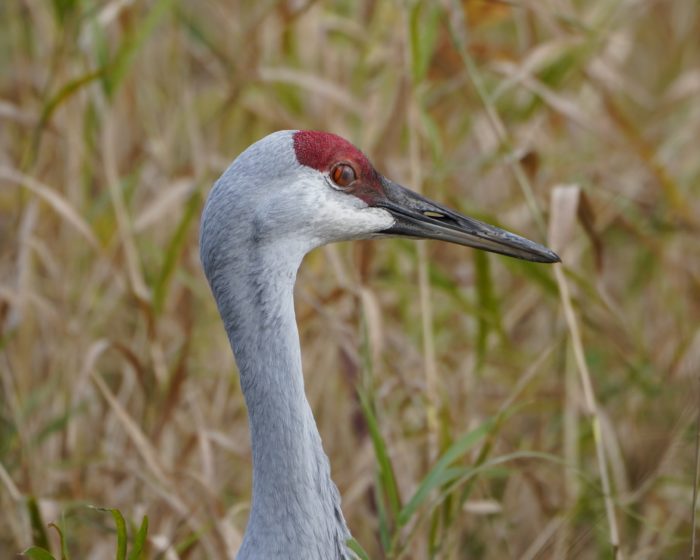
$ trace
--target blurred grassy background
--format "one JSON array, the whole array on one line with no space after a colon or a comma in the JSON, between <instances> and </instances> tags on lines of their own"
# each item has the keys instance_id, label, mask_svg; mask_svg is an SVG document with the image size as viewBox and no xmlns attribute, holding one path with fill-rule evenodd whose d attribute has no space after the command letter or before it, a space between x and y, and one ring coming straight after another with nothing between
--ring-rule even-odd
<instances>
[{"instance_id":1,"label":"blurred grassy background","mask_svg":"<svg viewBox=\"0 0 700 560\"><path fill-rule=\"evenodd\" d=\"M393 241L337 245L311 253L299 273L297 305L308 390L352 532L373 558L608 558L619 541L619 558L688 557L700 349L700 41L700 5L697 1L525 0L508 3L476 1L155 1L13 0L0 3L0 512L0 556L7 558L47 537L39 529L54 520L65 529L75 558L113 558L114 536L110 519L85 508L85 503L118 508L135 524L148 514L150 558L225 558L239 546L249 508L250 462L246 415L232 356L197 258L198 217L207 190L233 157L255 140L276 129L309 128L333 131L357 143L384 174L455 207L561 250L562 271L442 244ZM450 468L409 519L398 516L444 449L488 419L501 419ZM376 416L380 434L369 437L367 408ZM364 414L355 388L368 397ZM374 450L387 453L381 470Z\"/></svg>"}]
</instances>

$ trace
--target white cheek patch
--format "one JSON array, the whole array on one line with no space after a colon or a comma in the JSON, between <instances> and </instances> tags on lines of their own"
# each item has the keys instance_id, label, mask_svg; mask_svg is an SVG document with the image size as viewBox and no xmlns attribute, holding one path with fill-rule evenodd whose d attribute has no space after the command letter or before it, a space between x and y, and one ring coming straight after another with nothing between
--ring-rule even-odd
<instances>
[{"instance_id":1,"label":"white cheek patch","mask_svg":"<svg viewBox=\"0 0 700 560\"><path fill-rule=\"evenodd\" d=\"M394 219L389 212L383 209L370 207L361 199L351 194L329 187L322 173L315 171L309 173L304 170L302 179L297 185L296 191L299 203L298 207L303 230L318 243L324 244L329 242L369 237L394 225Z\"/></svg>"},{"instance_id":2,"label":"white cheek patch","mask_svg":"<svg viewBox=\"0 0 700 560\"><path fill-rule=\"evenodd\" d=\"M374 233L385 230L391 227L395 224L395 219L388 211L382 208L375 208L369 207L361 212L368 218L368 224Z\"/></svg>"}]
</instances>

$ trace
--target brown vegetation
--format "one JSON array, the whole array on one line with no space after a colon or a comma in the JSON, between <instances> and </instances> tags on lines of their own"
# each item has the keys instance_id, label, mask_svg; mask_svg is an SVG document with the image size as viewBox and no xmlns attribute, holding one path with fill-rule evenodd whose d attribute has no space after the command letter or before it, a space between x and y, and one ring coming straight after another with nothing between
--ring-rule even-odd
<instances>
[{"instance_id":1,"label":"brown vegetation","mask_svg":"<svg viewBox=\"0 0 700 560\"><path fill-rule=\"evenodd\" d=\"M309 255L298 276L297 305L308 390L353 533L372 558L610 558L617 543L624 558L687 558L690 548L700 345L700 6L696 1L494 2L134 1L7 0L0 4L0 554L6 559L41 539L46 522L61 523L74 558L112 558L115 544L109 520L84 504L118 508L134 523L149 515L149 558L226 558L239 545L249 507L250 461L246 413L228 343L197 259L198 217L206 190L237 153L270 131L288 128L325 129L342 135L359 145L385 174L459 209L552 245L564 258L560 268L538 266L443 244L390 241L332 245ZM461 475L436 486L407 519L399 516L446 448L488 419L496 424L452 465ZM373 440L357 388L376 416L381 438ZM393 468L377 466L383 449Z\"/></svg>"}]
</instances>

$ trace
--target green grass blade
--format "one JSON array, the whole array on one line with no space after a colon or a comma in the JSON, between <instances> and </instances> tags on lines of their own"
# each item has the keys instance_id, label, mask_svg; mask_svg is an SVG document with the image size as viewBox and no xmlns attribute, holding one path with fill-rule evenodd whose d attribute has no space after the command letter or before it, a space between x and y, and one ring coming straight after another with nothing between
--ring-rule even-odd
<instances>
[{"instance_id":1,"label":"green grass blade","mask_svg":"<svg viewBox=\"0 0 700 560\"><path fill-rule=\"evenodd\" d=\"M119 510L114 508L105 508L90 506L95 510L104 512L108 512L112 514L116 526L117 538L117 543L116 560L126 560L127 538L126 523L123 516Z\"/></svg>"},{"instance_id":2,"label":"green grass blade","mask_svg":"<svg viewBox=\"0 0 700 560\"><path fill-rule=\"evenodd\" d=\"M188 234L191 225L198 214L200 208L201 196L199 191L195 191L189 199L183 216L167 247L164 261L155 285L153 289L154 298L154 307L157 314L161 313L166 298L168 286L173 275L177 269L178 260L188 239Z\"/></svg>"},{"instance_id":3,"label":"green grass blade","mask_svg":"<svg viewBox=\"0 0 700 560\"><path fill-rule=\"evenodd\" d=\"M126 524L123 516L119 510L115 509L109 509L114 519L117 531L117 543L116 560L125 560L126 556L127 541Z\"/></svg>"},{"instance_id":4,"label":"green grass blade","mask_svg":"<svg viewBox=\"0 0 700 560\"><path fill-rule=\"evenodd\" d=\"M192 549L200 542L202 536L200 531L193 531L186 535L180 541L173 543L173 548L177 554L181 557L186 557L190 554Z\"/></svg>"},{"instance_id":5,"label":"green grass blade","mask_svg":"<svg viewBox=\"0 0 700 560\"><path fill-rule=\"evenodd\" d=\"M385 441L382 435L371 405L366 395L360 391L360 401L373 445L379 468L379 476L383 492L381 493L386 497L392 524L396 520L401 507L401 501L392 463L387 450Z\"/></svg>"},{"instance_id":6,"label":"green grass blade","mask_svg":"<svg viewBox=\"0 0 700 560\"><path fill-rule=\"evenodd\" d=\"M96 70L91 71L79 77L68 82L54 95L44 105L41 112L38 123L34 130L31 155L32 160L35 158L39 151L42 134L55 111L65 102L67 101L77 92L94 81L103 77L105 69L101 67Z\"/></svg>"},{"instance_id":7,"label":"green grass blade","mask_svg":"<svg viewBox=\"0 0 700 560\"><path fill-rule=\"evenodd\" d=\"M128 560L140 560L142 559L145 548L148 530L148 517L144 516L140 527L134 539L133 547L128 556Z\"/></svg>"},{"instance_id":8,"label":"green grass blade","mask_svg":"<svg viewBox=\"0 0 700 560\"><path fill-rule=\"evenodd\" d=\"M37 546L45 549L49 549L48 537L46 531L36 499L32 496L30 496L27 501L27 508L30 520L32 535L32 542Z\"/></svg>"},{"instance_id":9,"label":"green grass blade","mask_svg":"<svg viewBox=\"0 0 700 560\"><path fill-rule=\"evenodd\" d=\"M56 19L61 23L63 23L71 17L76 11L80 4L80 0L53 0L52 3Z\"/></svg>"},{"instance_id":10,"label":"green grass blade","mask_svg":"<svg viewBox=\"0 0 700 560\"><path fill-rule=\"evenodd\" d=\"M41 131L58 107L70 98L73 94L102 76L104 69L99 68L70 81L61 88L43 107L39 121L38 127Z\"/></svg>"},{"instance_id":11,"label":"green grass blade","mask_svg":"<svg viewBox=\"0 0 700 560\"><path fill-rule=\"evenodd\" d=\"M57 533L59 537L61 554L61 560L70 560L69 557L67 546L63 532L59 526L52 522L49 525L49 527L53 528Z\"/></svg>"},{"instance_id":12,"label":"green grass blade","mask_svg":"<svg viewBox=\"0 0 700 560\"><path fill-rule=\"evenodd\" d=\"M147 15L133 31L124 37L119 48L110 65L109 71L105 76L104 83L107 95L111 97L115 92L129 70L139 50L148 39L154 37L154 30L169 10L173 0L157 0L150 9Z\"/></svg>"},{"instance_id":13,"label":"green grass blade","mask_svg":"<svg viewBox=\"0 0 700 560\"><path fill-rule=\"evenodd\" d=\"M33 560L56 560L53 555L43 548L35 546L32 546L22 552L22 555L28 557Z\"/></svg>"},{"instance_id":14,"label":"green grass blade","mask_svg":"<svg viewBox=\"0 0 700 560\"><path fill-rule=\"evenodd\" d=\"M383 551L389 551L392 547L392 537L393 529L390 517L388 513L383 485L381 478L379 478L374 486L374 495L377 513L379 540Z\"/></svg>"},{"instance_id":15,"label":"green grass blade","mask_svg":"<svg viewBox=\"0 0 700 560\"><path fill-rule=\"evenodd\" d=\"M399 514L398 518L399 524L403 526L408 522L432 491L462 474L463 469L453 469L449 466L485 437L497 423L492 419L485 422L452 444L441 457L419 485L413 496Z\"/></svg>"},{"instance_id":16,"label":"green grass blade","mask_svg":"<svg viewBox=\"0 0 700 560\"><path fill-rule=\"evenodd\" d=\"M409 25L411 52L411 69L413 81L420 84L427 72L438 34L439 10L430 2L416 2L411 9Z\"/></svg>"},{"instance_id":17,"label":"green grass blade","mask_svg":"<svg viewBox=\"0 0 700 560\"><path fill-rule=\"evenodd\" d=\"M356 555L359 560L370 560L367 553L359 543L358 541L353 538L351 538L346 541L346 546Z\"/></svg>"},{"instance_id":18,"label":"green grass blade","mask_svg":"<svg viewBox=\"0 0 700 560\"><path fill-rule=\"evenodd\" d=\"M439 551L442 532L441 529L443 526L441 522L442 521L440 511L434 511L431 517L428 532L428 542L427 544L428 554L430 558L435 558Z\"/></svg>"}]
</instances>

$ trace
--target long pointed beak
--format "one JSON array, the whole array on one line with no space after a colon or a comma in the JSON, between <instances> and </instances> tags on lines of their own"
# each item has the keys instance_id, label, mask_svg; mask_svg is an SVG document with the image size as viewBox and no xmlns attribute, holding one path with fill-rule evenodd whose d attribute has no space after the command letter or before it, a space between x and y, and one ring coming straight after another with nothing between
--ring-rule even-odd
<instances>
[{"instance_id":1,"label":"long pointed beak","mask_svg":"<svg viewBox=\"0 0 700 560\"><path fill-rule=\"evenodd\" d=\"M550 263L560 262L559 256L544 246L507 231L472 218L462 215L382 177L382 186L386 196L374 201L373 206L383 208L392 214L396 224L381 233L390 235L441 240L535 262Z\"/></svg>"}]
</instances>

